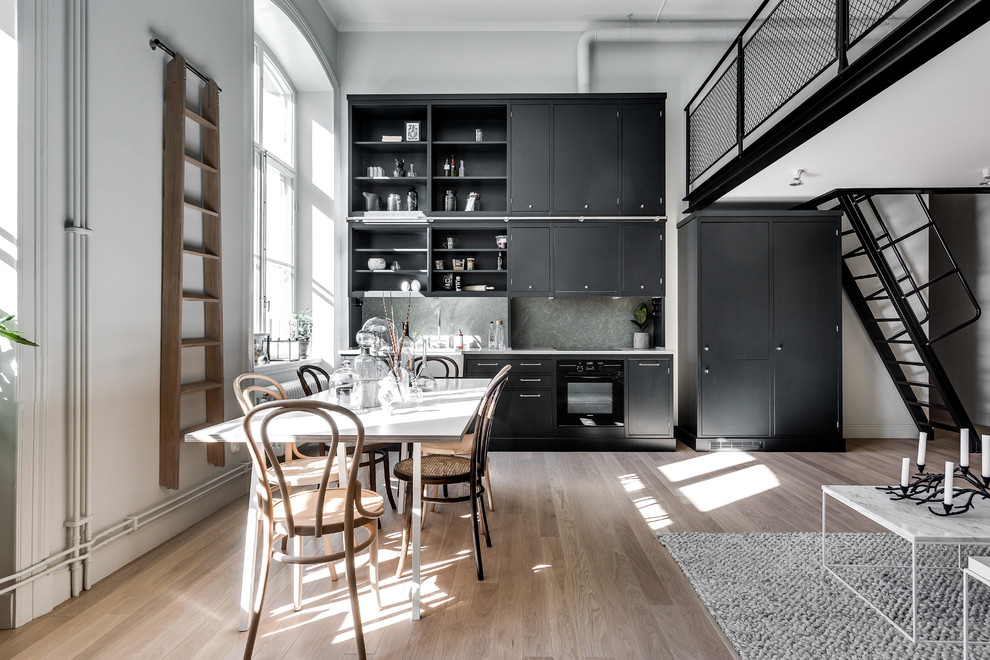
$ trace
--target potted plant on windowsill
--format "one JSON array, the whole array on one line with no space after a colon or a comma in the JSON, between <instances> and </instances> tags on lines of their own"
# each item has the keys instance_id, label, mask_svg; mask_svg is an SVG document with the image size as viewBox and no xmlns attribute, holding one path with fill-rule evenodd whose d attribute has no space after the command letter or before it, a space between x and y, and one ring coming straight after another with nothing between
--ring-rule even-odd
<instances>
[{"instance_id":1,"label":"potted plant on windowsill","mask_svg":"<svg viewBox=\"0 0 990 660\"><path fill-rule=\"evenodd\" d=\"M646 303L641 303L634 309L632 322L638 327L640 331L633 333L633 349L646 349L650 347L650 336L647 330L649 322L649 311Z\"/></svg>"},{"instance_id":2,"label":"potted plant on windowsill","mask_svg":"<svg viewBox=\"0 0 990 660\"><path fill-rule=\"evenodd\" d=\"M311 309L307 308L301 312L297 312L293 313L291 321L291 333L290 338L299 341L299 359L306 359L308 355L308 351L313 327L312 314Z\"/></svg>"}]
</instances>

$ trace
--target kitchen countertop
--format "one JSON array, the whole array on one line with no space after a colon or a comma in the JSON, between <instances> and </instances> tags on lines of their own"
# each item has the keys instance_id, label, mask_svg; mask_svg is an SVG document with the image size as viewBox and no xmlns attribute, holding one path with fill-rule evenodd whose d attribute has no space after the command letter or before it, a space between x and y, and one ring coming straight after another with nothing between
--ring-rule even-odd
<instances>
[{"instance_id":1,"label":"kitchen countertop","mask_svg":"<svg viewBox=\"0 0 990 660\"><path fill-rule=\"evenodd\" d=\"M674 350L662 347L647 349L554 349L550 348L540 349L508 349L504 350L484 349L467 349L461 352L464 356L475 355L531 355L535 354L560 355L606 354L611 355L673 355Z\"/></svg>"}]
</instances>

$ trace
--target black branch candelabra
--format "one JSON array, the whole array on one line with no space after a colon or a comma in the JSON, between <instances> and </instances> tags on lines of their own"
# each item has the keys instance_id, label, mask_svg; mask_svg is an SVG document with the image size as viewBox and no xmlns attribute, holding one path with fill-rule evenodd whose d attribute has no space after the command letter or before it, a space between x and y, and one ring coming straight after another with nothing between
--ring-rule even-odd
<instances>
[{"instance_id":1,"label":"black branch candelabra","mask_svg":"<svg viewBox=\"0 0 990 660\"><path fill-rule=\"evenodd\" d=\"M876 488L892 495L891 500L910 500L920 506L941 500L942 506L938 509L928 506L929 511L938 516L959 515L975 507L973 503L975 498L990 499L990 476L978 476L972 473L968 466L957 466L947 481L945 473L924 473L925 464L917 464L918 472L907 485L881 486ZM945 499L945 488L952 488L952 498L948 503ZM966 483L966 487L956 487L955 482L958 478Z\"/></svg>"}]
</instances>

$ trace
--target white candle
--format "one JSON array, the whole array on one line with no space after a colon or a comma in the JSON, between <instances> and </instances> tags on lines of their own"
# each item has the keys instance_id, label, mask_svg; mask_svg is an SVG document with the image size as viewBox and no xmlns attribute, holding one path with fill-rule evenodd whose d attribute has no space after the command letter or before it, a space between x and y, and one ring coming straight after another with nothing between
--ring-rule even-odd
<instances>
[{"instance_id":1,"label":"white candle","mask_svg":"<svg viewBox=\"0 0 990 660\"><path fill-rule=\"evenodd\" d=\"M946 461L945 466L944 491L943 498L945 505L952 507L953 502L953 482L954 466L951 461Z\"/></svg>"},{"instance_id":2,"label":"white candle","mask_svg":"<svg viewBox=\"0 0 990 660\"><path fill-rule=\"evenodd\" d=\"M921 432L919 435L919 444L918 449L917 464L921 466L925 465L926 461L927 437L927 433Z\"/></svg>"},{"instance_id":3,"label":"white candle","mask_svg":"<svg viewBox=\"0 0 990 660\"><path fill-rule=\"evenodd\" d=\"M907 456L902 459L901 472L901 486L907 487L909 483L910 473L910 460Z\"/></svg>"},{"instance_id":4,"label":"white candle","mask_svg":"<svg viewBox=\"0 0 990 660\"><path fill-rule=\"evenodd\" d=\"M960 432L960 467L969 467L969 429L963 428Z\"/></svg>"},{"instance_id":5,"label":"white candle","mask_svg":"<svg viewBox=\"0 0 990 660\"><path fill-rule=\"evenodd\" d=\"M990 435L982 435L982 451L981 455L982 461L982 469L981 474L985 477L990 477Z\"/></svg>"}]
</instances>

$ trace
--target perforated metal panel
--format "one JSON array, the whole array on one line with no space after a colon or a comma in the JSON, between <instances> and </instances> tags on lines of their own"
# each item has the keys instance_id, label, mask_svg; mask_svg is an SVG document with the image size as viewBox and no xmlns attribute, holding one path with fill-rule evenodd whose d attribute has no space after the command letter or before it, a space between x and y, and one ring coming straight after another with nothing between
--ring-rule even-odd
<instances>
[{"instance_id":1,"label":"perforated metal panel","mask_svg":"<svg viewBox=\"0 0 990 660\"><path fill-rule=\"evenodd\" d=\"M727 153L737 143L737 61L734 60L690 115L690 181L694 181L714 163Z\"/></svg>"},{"instance_id":2,"label":"perforated metal panel","mask_svg":"<svg viewBox=\"0 0 990 660\"><path fill-rule=\"evenodd\" d=\"M785 0L778 5L744 46L745 133L750 133L835 59L835 42L836 8L834 0Z\"/></svg>"},{"instance_id":3,"label":"perforated metal panel","mask_svg":"<svg viewBox=\"0 0 990 660\"><path fill-rule=\"evenodd\" d=\"M854 43L862 36L873 28L889 14L905 3L906 0L849 0L849 44Z\"/></svg>"}]
</instances>

